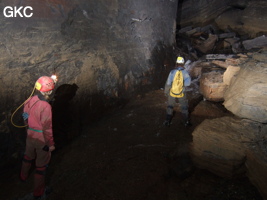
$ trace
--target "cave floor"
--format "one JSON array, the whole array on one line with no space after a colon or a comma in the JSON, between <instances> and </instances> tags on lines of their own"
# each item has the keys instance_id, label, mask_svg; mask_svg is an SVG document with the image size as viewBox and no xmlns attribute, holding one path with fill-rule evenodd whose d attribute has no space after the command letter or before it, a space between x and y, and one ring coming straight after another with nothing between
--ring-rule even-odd
<instances>
[{"instance_id":1,"label":"cave floor","mask_svg":"<svg viewBox=\"0 0 267 200\"><path fill-rule=\"evenodd\" d=\"M171 127L162 126L165 117L166 99L162 90L155 90L134 99L125 106L110 113L95 124L83 128L82 134L64 147L53 152L52 159L47 172L47 185L53 190L46 199L51 200L73 200L77 199L82 200L182 200L240 200L262 199L255 188L245 176L233 180L229 180L218 177L204 170L198 169L192 164L187 150L192 140L192 131L204 119L199 116L191 115L193 126L185 127L181 122L178 106ZM24 200L30 199L29 193L32 192L33 182L32 174L26 183L21 183L18 179L20 164L15 168L10 168L1 181L1 194L0 199L13 200L17 199Z\"/></svg>"}]
</instances>

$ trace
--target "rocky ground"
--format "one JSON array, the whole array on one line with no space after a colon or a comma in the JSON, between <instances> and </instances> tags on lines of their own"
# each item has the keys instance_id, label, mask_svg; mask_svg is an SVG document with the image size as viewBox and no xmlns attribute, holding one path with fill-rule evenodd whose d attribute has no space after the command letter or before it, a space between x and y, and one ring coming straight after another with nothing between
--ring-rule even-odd
<instances>
[{"instance_id":1,"label":"rocky ground","mask_svg":"<svg viewBox=\"0 0 267 200\"><path fill-rule=\"evenodd\" d=\"M50 200L73 199L86 200L91 199L102 200L197 200L262 200L256 188L250 183L246 177L241 177L231 180L218 177L207 171L194 167L188 153L188 147L192 140L192 133L195 127L205 119L229 114L220 103L202 102L201 108L192 113L192 126L186 128L180 121L180 116L178 106L171 127L162 126L165 116L166 98L161 89L144 94L134 99L122 108L112 111L95 124L85 128L80 136L62 148L55 151L47 172L47 184L53 191L46 199ZM29 199L33 184L32 175L26 183L21 183L18 178L20 163L16 165L6 170L0 177L0 196L2 200ZM191 110L194 110L194 102L190 100Z\"/></svg>"}]
</instances>

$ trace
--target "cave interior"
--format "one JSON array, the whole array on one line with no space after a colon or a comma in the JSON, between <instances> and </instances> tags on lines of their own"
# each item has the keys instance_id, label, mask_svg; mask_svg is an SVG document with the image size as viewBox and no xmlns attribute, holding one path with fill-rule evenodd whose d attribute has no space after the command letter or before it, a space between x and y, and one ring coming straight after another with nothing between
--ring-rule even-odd
<instances>
[{"instance_id":1,"label":"cave interior","mask_svg":"<svg viewBox=\"0 0 267 200\"><path fill-rule=\"evenodd\" d=\"M3 12L0 18L1 39L0 90L0 135L1 141L0 160L0 199L13 200L29 200L33 198L33 174L25 184L19 181L19 173L25 149L27 130L23 125L22 110L24 101L34 94L34 83L41 76L57 75L58 80L49 100L53 116L53 132L56 150L52 152L52 157L46 172L46 185L52 191L43 198L50 200L72 199L125 200L137 199L170 200L239 200L262 200L267 198L267 103L267 67L266 12L267 2L260 0L231 1L179 0L151 0L145 1L115 0L111 1L61 0L5 0L0 2L0 8ZM186 59L185 67L191 77L191 85L186 89L192 126L185 128L178 103L175 107L171 127L165 127L163 123L166 115L167 99L164 93L164 85L169 73L173 68L178 55Z\"/></svg>"}]
</instances>

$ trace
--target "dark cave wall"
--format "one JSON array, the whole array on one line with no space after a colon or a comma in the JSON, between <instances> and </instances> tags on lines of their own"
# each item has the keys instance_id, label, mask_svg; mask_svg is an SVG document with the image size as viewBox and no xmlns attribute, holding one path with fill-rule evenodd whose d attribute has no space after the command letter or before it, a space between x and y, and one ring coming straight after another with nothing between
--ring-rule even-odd
<instances>
[{"instance_id":1,"label":"dark cave wall","mask_svg":"<svg viewBox=\"0 0 267 200\"><path fill-rule=\"evenodd\" d=\"M0 72L0 121L0 138L1 144L0 159L5 160L20 157L18 149L23 149L25 133L24 129L19 129L12 126L10 122L10 117L13 111L30 95L36 80L41 76L56 73L59 79L52 102L55 121L55 134L57 134L57 128L61 130L59 134L68 134L72 136L79 133L81 125L90 123L88 119L96 119L107 107L119 104L118 99L130 98L133 92L146 85L156 83L157 88L163 85L162 73L164 60L173 58L173 47L175 43L176 14L177 10L177 0L168 1L142 0L135 1L119 0L110 1L106 0L91 1L79 0L74 1L66 0L22 0L6 1L0 1L1 18L0 35L0 51L1 55ZM34 15L30 18L5 18L2 12L5 6L32 6ZM14 123L22 125L21 108L14 117ZM89 114L91 118L84 115Z\"/></svg>"},{"instance_id":2,"label":"dark cave wall","mask_svg":"<svg viewBox=\"0 0 267 200\"><path fill-rule=\"evenodd\" d=\"M183 27L193 25L197 26L206 25L212 22L216 18L226 11L233 11L236 15L233 19L238 17L239 13L243 10L250 6L250 4L255 2L256 5L262 6L261 4L262 0L234 0L236 1L228 0L219 1L217 0L179 0L177 20L178 27ZM251 14L247 15L248 19ZM238 22L240 23L243 21L241 20ZM246 15L246 13L243 14Z\"/></svg>"},{"instance_id":3,"label":"dark cave wall","mask_svg":"<svg viewBox=\"0 0 267 200\"><path fill-rule=\"evenodd\" d=\"M197 24L201 25L205 25L211 21L219 15L228 8L229 8L233 1L229 0L217 1L219 0L180 0L179 3L178 7L177 23L179 27L178 28ZM235 5L242 1L234 1Z\"/></svg>"},{"instance_id":4,"label":"dark cave wall","mask_svg":"<svg viewBox=\"0 0 267 200\"><path fill-rule=\"evenodd\" d=\"M266 8L266 1L262 0L239 0L235 1L227 0L222 1L210 0L180 0L178 4L177 19L177 30L190 26L194 28L209 25L213 25L213 31L218 32L236 32L241 36L254 38L262 35L266 34Z\"/></svg>"}]
</instances>

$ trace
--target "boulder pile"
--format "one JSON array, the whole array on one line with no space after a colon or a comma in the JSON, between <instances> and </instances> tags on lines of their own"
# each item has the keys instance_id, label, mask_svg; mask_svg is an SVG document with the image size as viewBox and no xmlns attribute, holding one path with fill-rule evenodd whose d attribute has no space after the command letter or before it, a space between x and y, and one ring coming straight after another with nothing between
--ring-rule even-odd
<instances>
[{"instance_id":1,"label":"boulder pile","mask_svg":"<svg viewBox=\"0 0 267 200\"><path fill-rule=\"evenodd\" d=\"M267 123L267 38L264 34L253 37L248 37L244 34L249 27L243 30L243 34L228 27L222 28L223 20L231 20L229 15L223 14L229 17L224 19L221 15L216 21L218 27L211 24L204 27L185 27L179 31L181 48L191 62L185 66L195 84L196 80L199 87L197 92L203 96L203 101L196 106L191 114L197 117L202 110L206 111L204 118L207 118L197 126L193 133L193 140L190 146L190 153L193 161L197 167L208 170L217 175L223 177L231 178L246 175L250 180L258 189L264 198L267 199ZM207 106L209 102L212 104L220 104L228 113L218 112L218 109L212 106Z\"/></svg>"},{"instance_id":2,"label":"boulder pile","mask_svg":"<svg viewBox=\"0 0 267 200\"><path fill-rule=\"evenodd\" d=\"M230 58L222 55L213 55L213 58L198 63L190 68L190 74L195 75L197 70L202 72L199 75L199 92L203 95L203 99L207 101L220 103L233 115L225 116L220 116L205 120L193 131L193 140L190 147L190 151L192 159L196 166L200 168L206 169L220 176L230 178L236 177L245 174L258 189L264 198L267 198L267 194L266 190L267 186L267 110L267 49L263 48L257 51L238 54ZM198 108L196 107L192 114L193 116L197 112ZM211 58L212 55L206 55Z\"/></svg>"}]
</instances>

